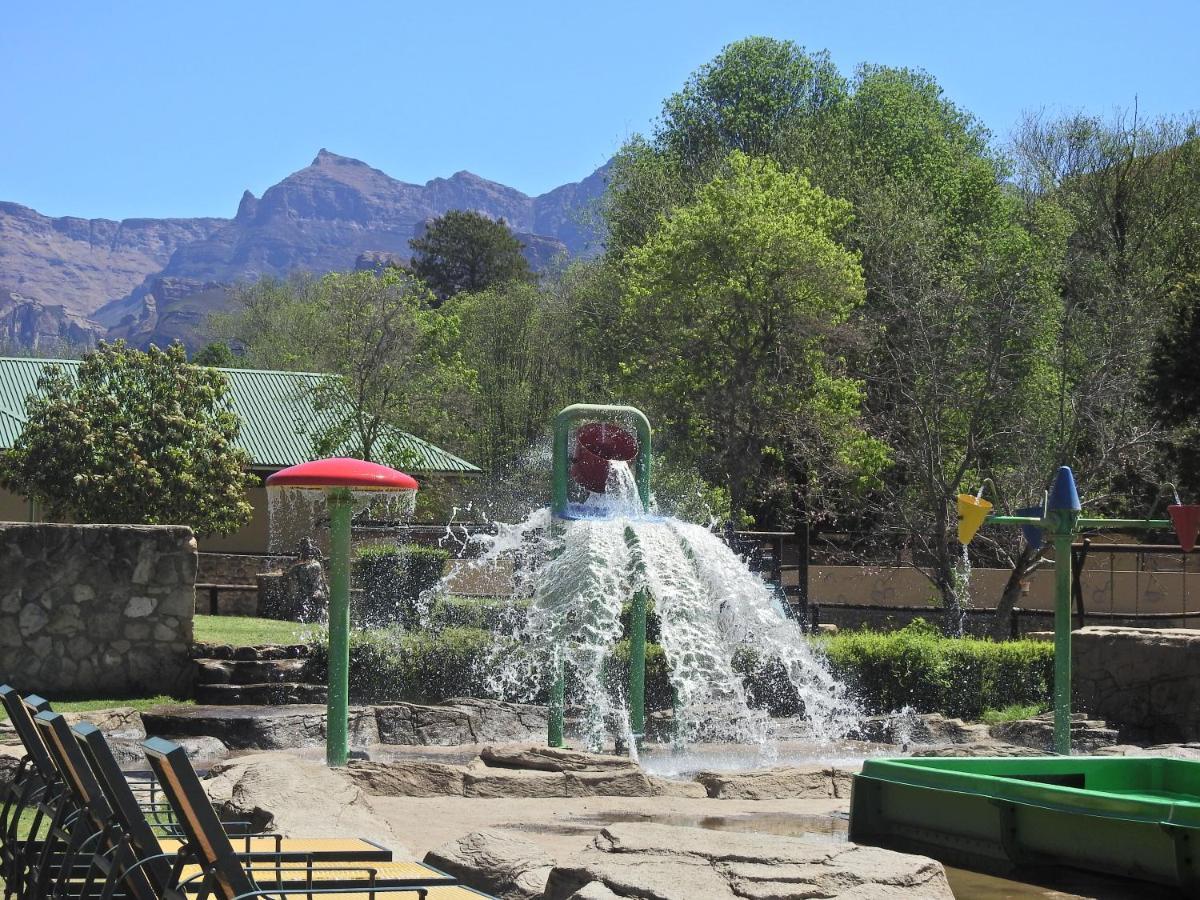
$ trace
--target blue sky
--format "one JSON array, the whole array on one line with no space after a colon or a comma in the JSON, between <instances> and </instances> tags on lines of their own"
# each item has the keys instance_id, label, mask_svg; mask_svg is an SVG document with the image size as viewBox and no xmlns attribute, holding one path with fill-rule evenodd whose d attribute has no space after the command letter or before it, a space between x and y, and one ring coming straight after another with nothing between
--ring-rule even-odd
<instances>
[{"instance_id":1,"label":"blue sky","mask_svg":"<svg viewBox=\"0 0 1200 900\"><path fill-rule=\"evenodd\" d=\"M0 10L0 197L56 215L95 217L233 215L243 188L260 192L310 161L320 147L364 160L398 178L419 182L465 169L535 194L590 173L631 134L649 129L663 99L729 42L755 33L791 39L812 49L826 48L846 74L863 61L925 68L954 100L975 113L1002 139L1027 109L1107 111L1135 100L1146 115L1200 111L1200 2L1193 0L990 2L757 2L750 0L627 3L373 2L366 0L210 0L96 3L79 0L8 0Z\"/></svg>"}]
</instances>

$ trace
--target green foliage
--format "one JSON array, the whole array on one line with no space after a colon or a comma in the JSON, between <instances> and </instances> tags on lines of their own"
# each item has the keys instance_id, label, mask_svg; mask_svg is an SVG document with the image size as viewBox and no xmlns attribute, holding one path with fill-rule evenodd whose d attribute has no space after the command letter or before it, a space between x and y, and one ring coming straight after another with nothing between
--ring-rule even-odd
<instances>
[{"instance_id":1,"label":"green foliage","mask_svg":"<svg viewBox=\"0 0 1200 900\"><path fill-rule=\"evenodd\" d=\"M474 388L474 373L459 354L457 318L430 308L431 295L411 274L389 267L376 272L331 273L318 278L298 276L285 282L266 278L235 291L233 313L213 320L215 332L244 346L246 363L265 368L328 373L311 398L322 416L312 444L315 456L347 455L404 468L413 464L396 429L416 432L433 441L453 446L466 433L462 413Z\"/></svg>"},{"instance_id":2,"label":"green foliage","mask_svg":"<svg viewBox=\"0 0 1200 900\"><path fill-rule=\"evenodd\" d=\"M836 243L849 221L849 204L828 197L801 175L784 173L775 164L735 151L727 161L727 170L697 191L695 201L676 210L642 246L633 248L626 257L625 326L632 348L623 367L633 392L650 400L659 428L688 436L686 446L705 463L701 473L714 483L728 483L734 509L744 509L754 487L782 464L814 469L841 464L865 481L872 480L887 460L886 452L856 426L862 385L842 372L841 360L827 351L830 338L863 300L863 280L856 255Z\"/></svg>"},{"instance_id":3,"label":"green foliage","mask_svg":"<svg viewBox=\"0 0 1200 900\"><path fill-rule=\"evenodd\" d=\"M1197 357L1200 352L1200 275L1191 275L1178 284L1172 296L1172 313L1167 325L1158 335L1147 381L1148 399L1168 433L1163 443L1166 459L1180 489L1194 503L1200 496L1200 380L1196 379Z\"/></svg>"},{"instance_id":4,"label":"green foliage","mask_svg":"<svg viewBox=\"0 0 1200 900\"><path fill-rule=\"evenodd\" d=\"M369 545L357 548L353 567L357 582L363 591L355 610L357 621L364 624L381 625L396 623L407 629L417 628L421 619L421 594L436 585L442 579L450 553L441 548L410 544L399 547L392 545Z\"/></svg>"},{"instance_id":5,"label":"green foliage","mask_svg":"<svg viewBox=\"0 0 1200 900\"><path fill-rule=\"evenodd\" d=\"M191 361L194 365L225 368L234 368L238 367L239 360L227 343L220 341L214 341L207 344L194 354Z\"/></svg>"},{"instance_id":6,"label":"green foliage","mask_svg":"<svg viewBox=\"0 0 1200 900\"><path fill-rule=\"evenodd\" d=\"M979 719L985 724L993 725L1032 718L1046 712L1049 707L1048 703L1031 703L1029 704L1013 704L1000 709L985 709Z\"/></svg>"},{"instance_id":7,"label":"green foliage","mask_svg":"<svg viewBox=\"0 0 1200 900\"><path fill-rule=\"evenodd\" d=\"M846 682L854 695L862 700L870 712L885 712L909 707L918 712L935 712L977 721L987 709L1002 709L1015 704L1049 704L1053 688L1054 646L1046 641L1022 640L999 642L969 638L945 638L929 625L919 621L896 633L846 632L820 642L835 675Z\"/></svg>"},{"instance_id":8,"label":"green foliage","mask_svg":"<svg viewBox=\"0 0 1200 900\"><path fill-rule=\"evenodd\" d=\"M200 534L230 534L248 523L252 510L245 493L253 483L246 452L234 444L241 424L227 404L227 380L220 372L188 364L182 344L143 352L103 341L95 352L84 357L74 381L60 368L49 364L39 379L39 394L29 398L26 408L27 424L13 447L0 456L0 484L41 504L52 517L85 522L187 525Z\"/></svg>"},{"instance_id":9,"label":"green foliage","mask_svg":"<svg viewBox=\"0 0 1200 900\"><path fill-rule=\"evenodd\" d=\"M471 597L448 595L436 599L430 615L430 627L436 630L451 627L463 627L478 628L494 633L511 634L524 625L530 601L505 598Z\"/></svg>"},{"instance_id":10,"label":"green foliage","mask_svg":"<svg viewBox=\"0 0 1200 900\"><path fill-rule=\"evenodd\" d=\"M533 275L522 253L523 245L517 240L503 220L495 221L475 211L453 210L433 220L424 235L409 242L413 252L411 270L426 283L440 303L459 293L481 291L513 281L531 281Z\"/></svg>"},{"instance_id":11,"label":"green foliage","mask_svg":"<svg viewBox=\"0 0 1200 900\"><path fill-rule=\"evenodd\" d=\"M493 635L477 628L453 627L436 632L407 632L397 628L354 629L350 636L350 690L352 703L375 703L402 700L413 702L434 702L453 697L488 696L484 666L493 651ZM327 642L321 634L312 642L305 677L320 683L326 679Z\"/></svg>"}]
</instances>

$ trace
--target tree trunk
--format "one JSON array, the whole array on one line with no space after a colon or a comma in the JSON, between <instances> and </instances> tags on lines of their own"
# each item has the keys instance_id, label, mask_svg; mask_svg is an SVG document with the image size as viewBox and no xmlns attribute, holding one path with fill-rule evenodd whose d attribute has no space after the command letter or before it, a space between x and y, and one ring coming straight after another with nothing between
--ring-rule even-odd
<instances>
[{"instance_id":1,"label":"tree trunk","mask_svg":"<svg viewBox=\"0 0 1200 900\"><path fill-rule=\"evenodd\" d=\"M1021 592L1021 585L1026 576L1031 573L1033 564L1041 549L1026 544L1017 558L997 605L994 620L991 627L991 636L996 640L1005 640L1011 635L1010 622L1012 611Z\"/></svg>"}]
</instances>

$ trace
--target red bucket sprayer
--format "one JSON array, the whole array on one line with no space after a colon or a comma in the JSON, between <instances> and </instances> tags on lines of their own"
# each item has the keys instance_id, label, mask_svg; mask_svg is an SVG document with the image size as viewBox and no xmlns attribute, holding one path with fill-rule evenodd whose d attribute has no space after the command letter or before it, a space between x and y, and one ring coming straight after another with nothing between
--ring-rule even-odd
<instances>
[{"instance_id":1,"label":"red bucket sprayer","mask_svg":"<svg viewBox=\"0 0 1200 900\"><path fill-rule=\"evenodd\" d=\"M575 450L569 471L571 478L591 492L604 493L607 488L611 462L631 463L637 456L639 447L637 438L629 430L612 423L587 423L576 431Z\"/></svg>"}]
</instances>

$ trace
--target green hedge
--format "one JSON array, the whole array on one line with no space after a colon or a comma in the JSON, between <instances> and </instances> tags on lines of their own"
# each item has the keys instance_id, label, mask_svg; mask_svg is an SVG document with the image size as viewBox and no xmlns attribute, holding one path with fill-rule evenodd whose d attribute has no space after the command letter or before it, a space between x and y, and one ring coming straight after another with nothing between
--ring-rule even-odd
<instances>
[{"instance_id":1,"label":"green hedge","mask_svg":"<svg viewBox=\"0 0 1200 900\"><path fill-rule=\"evenodd\" d=\"M836 676L845 681L869 712L887 712L908 706L919 712L936 712L971 720L981 719L984 711L1018 705L1048 705L1053 695L1054 649L1050 642L1027 640L996 642L984 639L943 637L934 627L918 620L904 629L892 633L850 632L819 641Z\"/></svg>"},{"instance_id":2,"label":"green hedge","mask_svg":"<svg viewBox=\"0 0 1200 900\"><path fill-rule=\"evenodd\" d=\"M430 625L434 630L449 627L468 627L481 629L502 634L512 634L524 624L531 601L484 597L467 597L448 595L437 599L432 609Z\"/></svg>"},{"instance_id":3,"label":"green hedge","mask_svg":"<svg viewBox=\"0 0 1200 900\"><path fill-rule=\"evenodd\" d=\"M487 695L485 664L492 655L495 638L488 632L473 628L451 627L438 632L407 632L400 628L353 629L350 636L350 701L357 703L375 703L400 700L429 703L452 697ZM321 635L312 642L305 674L308 679L323 683L327 670L327 644Z\"/></svg>"},{"instance_id":4,"label":"green hedge","mask_svg":"<svg viewBox=\"0 0 1200 900\"><path fill-rule=\"evenodd\" d=\"M357 549L353 566L356 583L362 589L354 609L355 621L367 625L385 626L396 623L411 630L420 624L419 596L426 590L436 585L443 575L450 553L443 549L410 544L402 546L388 545L368 545Z\"/></svg>"},{"instance_id":5,"label":"green hedge","mask_svg":"<svg viewBox=\"0 0 1200 900\"><path fill-rule=\"evenodd\" d=\"M942 636L936 629L919 622L893 633L851 632L813 640L834 671L868 712L891 712L905 707L978 721L986 710L999 710L1019 705L1045 707L1052 698L1054 650L1048 642L1023 640L1004 642ZM524 653L523 646L483 629L447 622L453 618L486 617L496 612L497 604L443 597L434 613L448 624L439 631L406 632L399 628L356 630L351 633L351 695L354 702L367 703L394 700L433 702L455 696L487 696L487 664L498 655L494 642L505 641L504 655ZM764 658L743 647L734 656L734 668L743 676L752 705L767 708L774 715L797 715L803 709L778 660ZM672 695L667 660L660 645L647 644L646 698L648 709L670 708ZM614 690L625 691L629 646L627 639L616 644L607 679ZM306 678L323 682L326 661L323 635L315 638ZM535 699L544 703L546 686L539 684Z\"/></svg>"}]
</instances>

